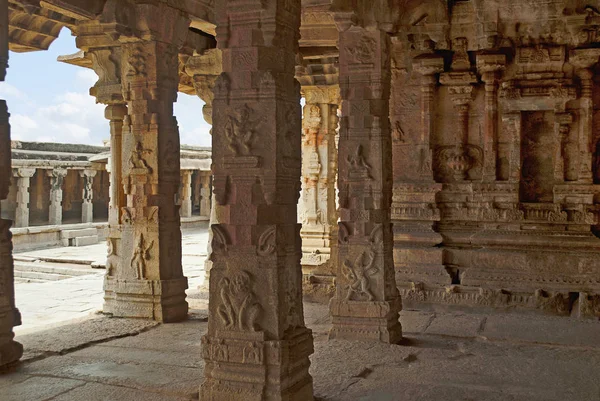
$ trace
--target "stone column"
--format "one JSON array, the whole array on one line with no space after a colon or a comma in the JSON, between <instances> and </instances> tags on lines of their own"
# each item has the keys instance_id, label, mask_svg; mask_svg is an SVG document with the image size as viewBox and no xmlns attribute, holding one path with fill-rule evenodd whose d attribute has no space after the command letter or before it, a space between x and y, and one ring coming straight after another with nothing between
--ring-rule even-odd
<instances>
[{"instance_id":1,"label":"stone column","mask_svg":"<svg viewBox=\"0 0 600 401\"><path fill-rule=\"evenodd\" d=\"M497 163L498 129L498 87L502 72L505 68L506 64L506 56L503 54L482 54L477 56L477 68L485 85L484 145L484 179L487 181L494 181L499 177Z\"/></svg>"},{"instance_id":2,"label":"stone column","mask_svg":"<svg viewBox=\"0 0 600 401\"><path fill-rule=\"evenodd\" d=\"M197 95L205 102L203 109L203 115L206 122L212 125L212 120L214 93L214 89L215 83L218 77L222 72L223 68L222 54L220 49L209 49L199 55L195 55L189 58L186 63L185 72L192 78ZM212 263L211 259L212 249L211 245L213 237L213 233L211 228L213 224L218 224L217 214L214 208L216 201L212 187L209 191L211 195L210 205L212 206L209 215L209 235L207 247L207 257L205 261L205 283L209 283L210 271L212 268ZM201 214L203 215L203 210L204 202L201 205ZM201 198L204 200L204 193Z\"/></svg>"},{"instance_id":3,"label":"stone column","mask_svg":"<svg viewBox=\"0 0 600 401\"><path fill-rule=\"evenodd\" d=\"M300 262L301 252L300 227L297 223L297 204L300 188L301 158L301 118L299 86L294 79L295 55L298 50L300 1L274 0L267 3L260 0L248 0L242 6L235 0L216 1L217 41L223 53L223 73L216 82L213 108L213 161L214 187L219 224L213 224L212 256L213 266L210 276L209 322L208 331L202 341L202 351L205 362L205 379L200 391L200 400L222 401L243 398L251 400L313 400L312 379L308 372L310 355L313 351L312 332L304 326Z\"/></svg>"},{"instance_id":4,"label":"stone column","mask_svg":"<svg viewBox=\"0 0 600 401\"><path fill-rule=\"evenodd\" d=\"M17 203L15 213L15 217L14 226L18 228L29 226L29 207L30 195L29 191L30 185L30 180L36 172L36 168L21 168L13 170L13 176L17 178Z\"/></svg>"},{"instance_id":5,"label":"stone column","mask_svg":"<svg viewBox=\"0 0 600 401\"><path fill-rule=\"evenodd\" d=\"M402 339L402 330L399 321L401 302L394 275L392 226L390 218L390 210L392 194L392 157L389 115L390 77L390 63L389 59L390 39L386 33L377 29L369 30L352 24L346 19L336 18L340 32L340 86L342 98L342 115L339 142L339 204L340 208L338 269L336 282L337 292L330 304L333 321L330 337L357 340L377 340L389 343L396 343Z\"/></svg>"},{"instance_id":6,"label":"stone column","mask_svg":"<svg viewBox=\"0 0 600 401\"><path fill-rule=\"evenodd\" d=\"M201 196L200 211L200 215L204 217L211 217L211 199L212 195L211 186L211 176L209 172L207 172L201 176ZM219 223L213 222L211 224L217 224Z\"/></svg>"},{"instance_id":7,"label":"stone column","mask_svg":"<svg viewBox=\"0 0 600 401\"><path fill-rule=\"evenodd\" d=\"M335 202L336 198L337 150L335 140L338 122L337 110L340 102L339 95L339 86L326 87L304 87L303 91L306 102L304 109L302 151L302 192L298 210L301 223L302 249L303 254L302 261L304 280L304 295L309 295L311 299L328 301L332 295L333 281L337 267L337 222L338 216Z\"/></svg>"},{"instance_id":8,"label":"stone column","mask_svg":"<svg viewBox=\"0 0 600 401\"><path fill-rule=\"evenodd\" d=\"M192 198L191 200L192 192L192 170L184 170L181 172L182 180L181 202L180 215L182 217L188 217L188 218L192 216Z\"/></svg>"},{"instance_id":9,"label":"stone column","mask_svg":"<svg viewBox=\"0 0 600 401\"><path fill-rule=\"evenodd\" d=\"M49 225L62 225L62 207L63 191L62 187L68 170L61 168L55 168L52 170L47 171L47 173L50 178L50 188L49 219Z\"/></svg>"},{"instance_id":10,"label":"stone column","mask_svg":"<svg viewBox=\"0 0 600 401\"><path fill-rule=\"evenodd\" d=\"M98 171L86 169L80 172L80 177L83 178L83 189L82 193L83 197L82 208L82 223L93 223L93 179L96 175Z\"/></svg>"},{"instance_id":11,"label":"stone column","mask_svg":"<svg viewBox=\"0 0 600 401\"><path fill-rule=\"evenodd\" d=\"M23 353L23 346L14 340L13 327L20 325L21 321L20 314L15 305L14 290L14 270L12 254L12 235L10 231L11 221L0 219L0 369L9 368L19 360ZM11 150L9 116L6 101L0 99L0 200L6 199L8 195L11 175ZM0 0L0 81L4 81L8 64L8 0ZM0 216L1 214L1 202L0 204Z\"/></svg>"},{"instance_id":12,"label":"stone column","mask_svg":"<svg viewBox=\"0 0 600 401\"><path fill-rule=\"evenodd\" d=\"M104 311L117 316L149 318L164 322L180 321L187 317L187 303L184 298L188 280L183 276L181 261L181 239L179 207L173 202L180 183L180 147L177 123L173 113L173 104L176 100L179 79L178 72L178 50L184 42L189 21L183 13L162 3L136 3L130 17L130 26L138 27L135 37L121 38L121 65L120 74L124 99L127 104L128 113L123 120L121 171L126 203L121 207L119 260L121 265L110 271L105 280L105 298ZM109 255L115 248L109 243Z\"/></svg>"}]
</instances>

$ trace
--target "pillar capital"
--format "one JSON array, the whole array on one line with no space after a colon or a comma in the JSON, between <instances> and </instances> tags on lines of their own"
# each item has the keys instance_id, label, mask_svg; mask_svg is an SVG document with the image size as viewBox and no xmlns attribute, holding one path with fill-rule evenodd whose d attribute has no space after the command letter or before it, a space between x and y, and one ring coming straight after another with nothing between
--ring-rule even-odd
<instances>
[{"instance_id":1,"label":"pillar capital","mask_svg":"<svg viewBox=\"0 0 600 401\"><path fill-rule=\"evenodd\" d=\"M20 178L32 178L36 171L36 168L14 168L13 171L13 177Z\"/></svg>"},{"instance_id":2,"label":"pillar capital","mask_svg":"<svg viewBox=\"0 0 600 401\"><path fill-rule=\"evenodd\" d=\"M302 86L302 93L304 97L307 104L319 103L340 105L341 101L339 86L337 85L329 85L325 86Z\"/></svg>"},{"instance_id":3,"label":"pillar capital","mask_svg":"<svg viewBox=\"0 0 600 401\"><path fill-rule=\"evenodd\" d=\"M65 168L60 167L56 167L50 170L47 170L47 176L48 176L55 179L60 179L66 177L68 170Z\"/></svg>"},{"instance_id":4,"label":"pillar capital","mask_svg":"<svg viewBox=\"0 0 600 401\"><path fill-rule=\"evenodd\" d=\"M85 170L80 170L79 175L83 178L92 178L96 176L98 171L93 169L83 169Z\"/></svg>"}]
</instances>

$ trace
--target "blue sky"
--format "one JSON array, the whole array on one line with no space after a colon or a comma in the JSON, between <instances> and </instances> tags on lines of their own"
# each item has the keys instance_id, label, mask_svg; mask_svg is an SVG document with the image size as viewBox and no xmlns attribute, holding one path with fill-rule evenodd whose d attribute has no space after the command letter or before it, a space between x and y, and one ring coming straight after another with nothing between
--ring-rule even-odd
<instances>
[{"instance_id":1,"label":"blue sky","mask_svg":"<svg viewBox=\"0 0 600 401\"><path fill-rule=\"evenodd\" d=\"M6 82L0 84L0 98L7 100L11 118L12 140L71 143L102 145L104 140L109 140L109 123L104 118L104 106L96 104L94 98L89 95L89 89L97 80L96 74L91 70L62 63L56 61L58 56L77 52L74 38L68 29L64 28L59 37L46 52L10 53L9 67ZM178 120L182 144L202 146L210 146L211 138L209 133L210 127L202 118L202 107L204 103L197 97L180 93L175 108L175 114Z\"/></svg>"}]
</instances>

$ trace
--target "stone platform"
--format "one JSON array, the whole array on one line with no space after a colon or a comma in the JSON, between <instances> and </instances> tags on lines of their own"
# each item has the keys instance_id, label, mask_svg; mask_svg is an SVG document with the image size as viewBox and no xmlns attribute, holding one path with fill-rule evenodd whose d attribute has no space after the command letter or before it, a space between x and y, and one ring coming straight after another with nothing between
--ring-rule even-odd
<instances>
[{"instance_id":1,"label":"stone platform","mask_svg":"<svg viewBox=\"0 0 600 401\"><path fill-rule=\"evenodd\" d=\"M600 322L565 318L499 314L494 315L403 311L401 317L406 337L402 346L326 339L330 321L327 307L315 304L305 304L306 321L315 333L315 353L311 356L316 400L338 401L469 400L588 401L600 398L600 385L597 367L600 363ZM200 350L201 337L207 330L206 311L194 310L186 323L160 325L139 320L97 317L71 325L17 337L30 351L14 371L0 377L0 393L3 401L57 400L62 401L132 400L158 401L197 400L204 366Z\"/></svg>"},{"instance_id":2,"label":"stone platform","mask_svg":"<svg viewBox=\"0 0 600 401\"><path fill-rule=\"evenodd\" d=\"M106 243L80 247L66 247L46 249L15 254L17 272L24 273L30 277L36 274L39 279L57 276L62 279L56 281L29 279L34 281L20 280L15 283L16 302L22 316L22 325L15 327L15 333L24 334L59 325L74 319L81 319L102 310L103 296L103 278L105 272L102 268L106 261ZM189 292L204 284L204 263L206 256L206 245L208 238L208 231L205 227L182 231L183 256L182 260L184 271L189 283ZM75 277L67 279L68 272ZM82 276L87 268L88 273Z\"/></svg>"}]
</instances>

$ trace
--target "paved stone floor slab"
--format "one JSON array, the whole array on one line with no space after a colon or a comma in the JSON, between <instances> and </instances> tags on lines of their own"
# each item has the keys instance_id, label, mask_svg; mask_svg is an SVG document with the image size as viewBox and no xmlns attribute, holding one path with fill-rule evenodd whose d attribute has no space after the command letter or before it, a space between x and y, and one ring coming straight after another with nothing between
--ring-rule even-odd
<instances>
[{"instance_id":1,"label":"paved stone floor slab","mask_svg":"<svg viewBox=\"0 0 600 401\"><path fill-rule=\"evenodd\" d=\"M515 314L474 315L451 313L408 311L402 313L406 328L415 327L414 332L407 332L401 346L369 342L327 341L329 325L328 309L325 305L305 304L307 325L315 331L315 353L311 356L316 401L419 401L430 400L459 401L589 401L600 400L600 342L597 335L600 325L597 321L580 321L572 318L536 317L529 327L533 317ZM194 312L191 319L183 323L159 325L134 335L80 347L63 355L53 355L40 360L23 363L13 372L0 377L0 397L1 401L62 400L78 401L113 400L197 400L204 367L201 355L201 336L206 332L207 322L201 312ZM86 330L97 330L103 319L110 325L111 317L97 317L98 321L77 333L66 331L61 341L59 333L41 332L31 336L53 336L57 342L73 343L71 336L86 336ZM506 328L501 339L487 340L485 336L473 337L474 323L482 320L491 326L483 326L484 333L500 325ZM544 327L551 327L562 336L554 343L542 332ZM456 325L466 322L470 326L465 330L457 330ZM586 346L580 339L587 336L592 339ZM431 321L426 326L422 323L426 317Z\"/></svg>"}]
</instances>

